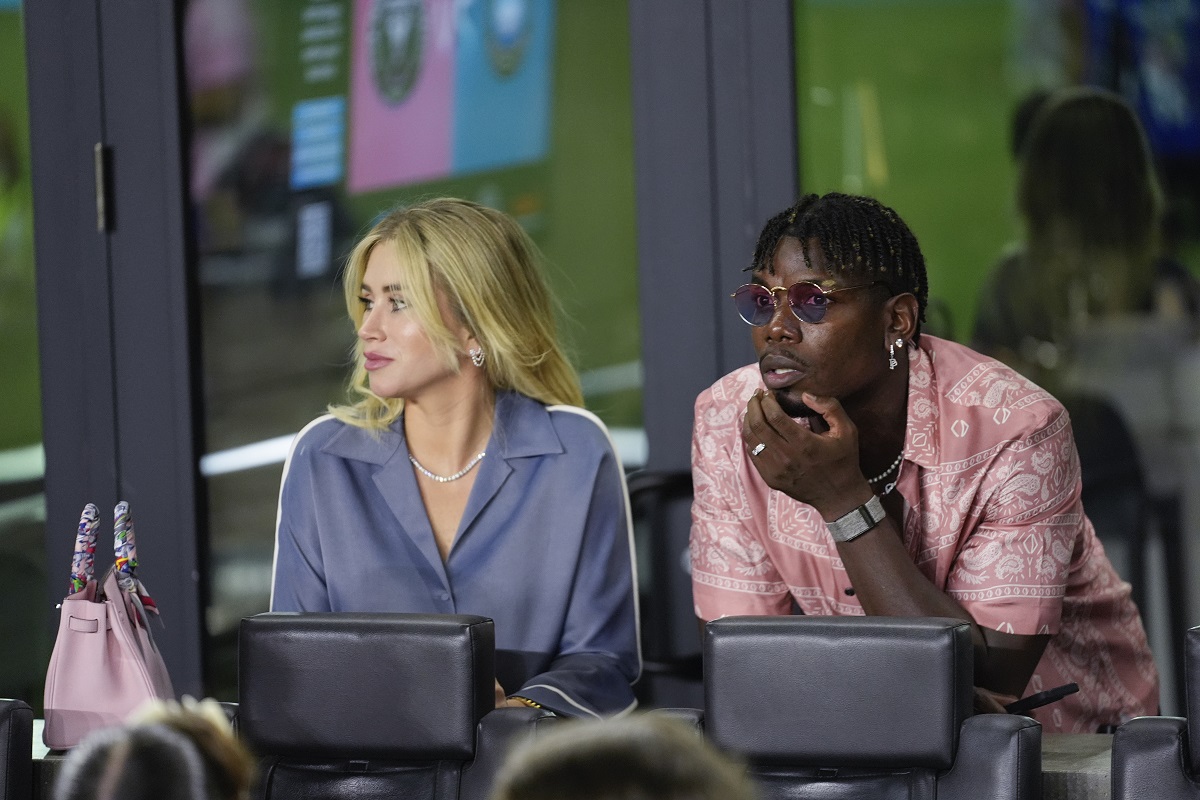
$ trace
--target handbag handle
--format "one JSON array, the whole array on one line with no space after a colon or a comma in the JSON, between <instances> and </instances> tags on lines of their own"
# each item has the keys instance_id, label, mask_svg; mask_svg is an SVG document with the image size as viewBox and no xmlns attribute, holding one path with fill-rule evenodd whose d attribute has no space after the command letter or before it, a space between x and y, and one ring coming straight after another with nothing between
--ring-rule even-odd
<instances>
[{"instance_id":1,"label":"handbag handle","mask_svg":"<svg viewBox=\"0 0 1200 800\"><path fill-rule=\"evenodd\" d=\"M136 574L138 563L133 523L128 502L120 500L114 508L114 563L112 568L120 588L133 595L138 595L141 603L150 611L157 613L154 602L145 591ZM83 591L89 583L95 582L95 554L99 521L98 508L89 502L84 508L79 524L72 561L68 595Z\"/></svg>"},{"instance_id":2,"label":"handbag handle","mask_svg":"<svg viewBox=\"0 0 1200 800\"><path fill-rule=\"evenodd\" d=\"M138 565L134 528L128 502L120 500L114 508L114 561L113 570L119 586L135 606L135 613L143 626L149 629L147 613L159 614L156 605L137 576L136 572Z\"/></svg>"},{"instance_id":3,"label":"handbag handle","mask_svg":"<svg viewBox=\"0 0 1200 800\"><path fill-rule=\"evenodd\" d=\"M133 582L136 578L137 558L133 524L129 508L129 504L125 501L119 501L114 508L114 568L117 574L119 584L127 590L133 589Z\"/></svg>"},{"instance_id":4,"label":"handbag handle","mask_svg":"<svg viewBox=\"0 0 1200 800\"><path fill-rule=\"evenodd\" d=\"M97 506L88 502L84 508L79 523L72 561L68 595L82 591L89 583L95 580L94 560L99 519Z\"/></svg>"}]
</instances>

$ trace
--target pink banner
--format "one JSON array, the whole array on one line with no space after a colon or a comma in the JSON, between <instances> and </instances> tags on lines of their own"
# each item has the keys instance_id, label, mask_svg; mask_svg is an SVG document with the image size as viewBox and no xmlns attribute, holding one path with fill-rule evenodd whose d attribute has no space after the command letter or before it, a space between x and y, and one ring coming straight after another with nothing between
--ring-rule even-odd
<instances>
[{"instance_id":1,"label":"pink banner","mask_svg":"<svg viewBox=\"0 0 1200 800\"><path fill-rule=\"evenodd\" d=\"M355 0L351 68L347 189L354 194L446 177L451 171L451 154L454 74L455 0Z\"/></svg>"}]
</instances>

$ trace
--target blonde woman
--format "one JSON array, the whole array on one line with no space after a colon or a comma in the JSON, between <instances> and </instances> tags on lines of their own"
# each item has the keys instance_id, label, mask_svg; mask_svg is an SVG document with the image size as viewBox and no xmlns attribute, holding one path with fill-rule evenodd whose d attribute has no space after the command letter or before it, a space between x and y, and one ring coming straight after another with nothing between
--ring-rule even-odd
<instances>
[{"instance_id":1,"label":"blonde woman","mask_svg":"<svg viewBox=\"0 0 1200 800\"><path fill-rule=\"evenodd\" d=\"M631 686L640 672L630 519L622 469L604 425L581 407L580 381L557 343L552 302L527 234L507 215L466 201L442 198L391 212L352 250L344 278L345 301L358 334L350 389L359 399L310 423L296 438L284 470L278 519L271 609L287 611L382 611L479 614L495 620L497 650L497 705L529 705L571 716L598 716L625 711L635 705Z\"/></svg>"}]
</instances>

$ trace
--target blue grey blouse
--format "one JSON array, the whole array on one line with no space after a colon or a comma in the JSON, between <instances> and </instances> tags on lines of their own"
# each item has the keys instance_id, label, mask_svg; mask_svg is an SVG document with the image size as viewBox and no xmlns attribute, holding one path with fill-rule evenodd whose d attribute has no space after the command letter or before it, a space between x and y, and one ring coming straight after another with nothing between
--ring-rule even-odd
<instances>
[{"instance_id":1,"label":"blue grey blouse","mask_svg":"<svg viewBox=\"0 0 1200 800\"><path fill-rule=\"evenodd\" d=\"M298 433L284 469L277 526L271 608L277 611L381 611L476 614L495 620L497 678L505 689L567 716L587 716L620 713L636 705L631 687L641 671L631 527L623 473L604 424L586 410L564 406L548 407L515 392L497 395L494 428L446 562L441 560L408 456L402 421L375 435L325 415Z\"/></svg>"}]
</instances>

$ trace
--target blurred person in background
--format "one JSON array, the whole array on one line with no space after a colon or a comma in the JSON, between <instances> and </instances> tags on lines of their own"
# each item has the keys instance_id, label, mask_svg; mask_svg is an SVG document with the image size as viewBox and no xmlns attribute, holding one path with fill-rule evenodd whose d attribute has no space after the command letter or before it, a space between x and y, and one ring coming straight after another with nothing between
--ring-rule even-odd
<instances>
[{"instance_id":1,"label":"blurred person in background","mask_svg":"<svg viewBox=\"0 0 1200 800\"><path fill-rule=\"evenodd\" d=\"M666 716L640 714L601 722L579 722L530 743L512 753L499 774L492 800L755 800L754 788L742 767L706 742L698 731Z\"/></svg>"},{"instance_id":2,"label":"blurred person in background","mask_svg":"<svg viewBox=\"0 0 1200 800\"><path fill-rule=\"evenodd\" d=\"M1200 286L1181 264L1161 254L1162 193L1143 130L1131 108L1119 97L1105 90L1073 87L1035 98L1021 106L1014 127L1014 147L1018 149L1019 169L1016 202L1026 239L1005 255L992 271L980 292L972 346L996 357L1052 391L1064 385L1063 373L1073 359L1072 344L1098 320L1124 316L1148 316L1192 326L1200 309ZM1022 135L1020 121L1031 116L1027 134Z\"/></svg>"},{"instance_id":3,"label":"blurred person in background","mask_svg":"<svg viewBox=\"0 0 1200 800\"><path fill-rule=\"evenodd\" d=\"M622 468L603 422L583 409L579 378L558 343L553 301L536 260L535 245L512 217L468 201L440 198L390 212L356 245L344 274L344 299L358 334L350 390L358 402L334 408L298 433L284 469L279 508L271 609L277 611L377 611L476 614L494 619L497 651L496 705L542 707L567 716L597 716L629 710L635 703L631 686L640 673L631 525Z\"/></svg>"},{"instance_id":4,"label":"blurred person in background","mask_svg":"<svg viewBox=\"0 0 1200 800\"><path fill-rule=\"evenodd\" d=\"M237 199L227 185L222 185L222 175L231 169L249 140L266 124L266 107L258 90L254 52L255 32L247 0L188 0L185 7L183 36L185 72L192 129L190 147L190 190L198 227L198 242L202 253L238 249L242 246L241 213L237 206Z\"/></svg>"}]
</instances>

